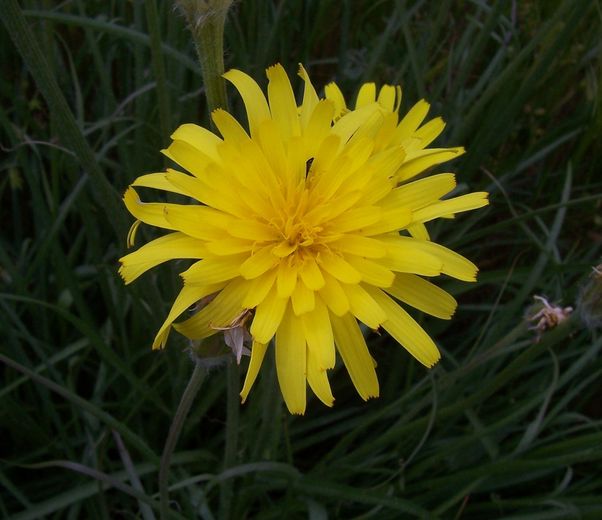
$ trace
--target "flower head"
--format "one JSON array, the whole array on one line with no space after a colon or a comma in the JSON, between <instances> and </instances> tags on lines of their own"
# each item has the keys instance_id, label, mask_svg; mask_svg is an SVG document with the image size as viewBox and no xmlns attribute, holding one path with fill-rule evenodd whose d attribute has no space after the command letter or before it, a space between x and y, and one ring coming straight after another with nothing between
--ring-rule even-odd
<instances>
[{"instance_id":1,"label":"flower head","mask_svg":"<svg viewBox=\"0 0 602 520\"><path fill-rule=\"evenodd\" d=\"M452 172L410 180L430 167L460 155L463 148L426 149L444 125L438 118L422 126L426 102L419 103L400 122L396 113L400 90L385 85L376 99L374 86L363 86L354 110L347 110L336 87L328 86L325 99L320 99L302 66L299 73L305 83L302 103L298 107L289 79L280 64L268 69L267 99L255 81L241 71L231 70L224 75L240 93L247 111L248 133L227 111L215 110L211 116L222 137L191 123L180 126L172 136L173 142L164 153L188 173L172 170L139 176L123 195L126 207L139 221L172 231L122 258L120 272L127 284L152 267L171 259L194 259L194 263L181 274L184 284L152 347L163 347L171 327L192 339L200 339L235 326L244 312L252 339L251 358L241 395L244 401L254 383L270 341L274 338L278 380L287 406L292 413L303 413L306 405L306 382L320 400L330 407L334 401L326 373L334 367L338 351L361 398L379 396L378 378L358 321L375 330L383 328L425 366L433 366L441 357L433 341L399 304L397 300L440 318L449 319L457 306L454 298L424 278L445 274L465 281L475 281L477 266L456 253L429 240L424 222L487 205L487 193L476 193L440 200L456 186ZM142 203L135 189L140 187L153 188L190 197L194 204ZM192 317L173 323L189 306L212 294L214 298Z\"/></svg>"}]
</instances>

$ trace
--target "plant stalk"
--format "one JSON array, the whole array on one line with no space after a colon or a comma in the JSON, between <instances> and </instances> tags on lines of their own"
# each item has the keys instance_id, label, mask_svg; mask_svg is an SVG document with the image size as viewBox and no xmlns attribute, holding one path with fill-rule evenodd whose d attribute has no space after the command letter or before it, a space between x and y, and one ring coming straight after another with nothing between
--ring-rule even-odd
<instances>
[{"instance_id":1,"label":"plant stalk","mask_svg":"<svg viewBox=\"0 0 602 520\"><path fill-rule=\"evenodd\" d=\"M239 390L240 386L239 375L240 368L233 356L227 368L227 418L225 435L224 470L228 469L235 465L238 445L239 417L239 401L240 403ZM221 484L220 497L221 502L220 513L220 517L226 520L230 517L231 513L232 485L231 479L227 479Z\"/></svg>"},{"instance_id":2,"label":"plant stalk","mask_svg":"<svg viewBox=\"0 0 602 520\"><path fill-rule=\"evenodd\" d=\"M225 19L232 0L178 0L177 3L187 19L190 28L201 67L208 107L210 113L219 108L228 109L225 85L225 81L222 76L224 72L224 48L223 44Z\"/></svg>"},{"instance_id":3,"label":"plant stalk","mask_svg":"<svg viewBox=\"0 0 602 520\"><path fill-rule=\"evenodd\" d=\"M171 458L180 435L185 420L198 391L206 375L206 369L198 358L196 359L195 366L187 386L182 396L171 425L161 458L159 473L160 515L161 520L167 520L169 512L169 501L168 480Z\"/></svg>"}]
</instances>

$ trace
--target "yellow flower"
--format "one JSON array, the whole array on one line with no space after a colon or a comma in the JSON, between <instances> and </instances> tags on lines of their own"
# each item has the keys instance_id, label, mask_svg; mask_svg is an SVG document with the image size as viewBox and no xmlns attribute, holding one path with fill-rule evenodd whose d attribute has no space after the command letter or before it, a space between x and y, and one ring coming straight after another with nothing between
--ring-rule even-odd
<instances>
[{"instance_id":1,"label":"yellow flower","mask_svg":"<svg viewBox=\"0 0 602 520\"><path fill-rule=\"evenodd\" d=\"M127 208L136 218L130 242L139 221L173 231L121 258L120 274L128 284L147 270L167 260L182 258L197 260L181 274L184 284L152 347L164 347L171 326L191 339L202 339L240 322L241 316L250 322L251 358L241 395L244 402L255 380L270 341L275 337L277 376L289 412L303 414L306 406L306 381L323 404L334 404L326 372L334 367L337 350L363 400L379 395L377 375L358 320L374 331L382 327L422 363L429 368L441 357L433 341L396 301L403 302L439 318L449 319L457 306L454 298L424 278L445 274L465 281L475 281L477 266L456 253L419 235L426 221L487 205L487 193L476 193L440 200L455 187L454 174L444 173L407 182L425 169L457 156L462 148L423 150L443 122L431 122L417 129L424 116L405 117L398 125L395 107L396 89L384 86L376 103L374 95L361 95L356 110L342 110L327 92L327 99L319 99L303 67L298 71L304 82L303 102L298 108L288 76L279 64L268 69L267 101L257 83L241 71L231 70L224 75L240 93L246 107L249 133L227 112L217 109L211 116L222 137L191 123L180 126L172 136L172 144L162 152L190 174L171 170L139 176L123 195ZM159 189L193 198L195 204L143 203L134 189L139 187ZM180 323L173 323L189 306L212 294L214 298L197 313Z\"/></svg>"}]
</instances>

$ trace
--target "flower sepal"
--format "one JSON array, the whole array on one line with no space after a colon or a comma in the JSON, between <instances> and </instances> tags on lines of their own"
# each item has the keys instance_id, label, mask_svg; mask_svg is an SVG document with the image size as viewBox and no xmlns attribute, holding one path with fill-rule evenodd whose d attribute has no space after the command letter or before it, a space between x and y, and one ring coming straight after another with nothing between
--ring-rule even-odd
<instances>
[{"instance_id":1,"label":"flower sepal","mask_svg":"<svg viewBox=\"0 0 602 520\"><path fill-rule=\"evenodd\" d=\"M200 340L190 340L188 351L191 358L194 362L198 362L208 370L211 370L227 366L228 363L235 361L240 365L240 359L233 349L224 343L224 337L220 335L216 335ZM241 354L250 355L250 351L244 346Z\"/></svg>"}]
</instances>

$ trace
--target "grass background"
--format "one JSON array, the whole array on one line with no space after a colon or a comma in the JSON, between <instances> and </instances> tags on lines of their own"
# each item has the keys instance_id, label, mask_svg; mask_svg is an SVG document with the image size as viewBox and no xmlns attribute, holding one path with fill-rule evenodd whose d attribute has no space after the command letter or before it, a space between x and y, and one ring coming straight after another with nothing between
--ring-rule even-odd
<instances>
[{"instance_id":1,"label":"grass background","mask_svg":"<svg viewBox=\"0 0 602 520\"><path fill-rule=\"evenodd\" d=\"M290 1L243 0L231 10L226 27L226 66L241 68L265 83L264 68L280 61L292 75L303 61L319 88L334 78L351 97L365 80L404 84L402 111L424 96L449 123L439 145L465 145L469 153L453 165L462 190L490 190L492 206L430 227L435 239L473 259L482 270L477 284L441 282L461 303L451 323L416 315L443 350L443 361L429 373L385 335L368 337L381 383L381 398L363 404L344 371L337 369L331 378L337 404L331 410L312 400L304 417L290 417L283 408L269 359L247 404L239 408L236 398L245 365L210 372L196 400L174 456L171 479L174 518L491 518L534 519L602 517L601 335L583 326L580 293L601 253L601 4L592 0ZM179 123L208 121L199 69L185 24L170 2L5 0L0 17L1 236L0 241L0 516L17 519L154 518L158 461L173 413L192 369L182 340L173 339L165 352L151 352L150 343L178 288L177 266L163 266L126 289L117 274L117 258L124 253L128 217L118 197L136 176L166 167L159 150ZM536 342L525 319L534 293L578 309L571 319ZM232 109L240 114L241 104L232 95Z\"/></svg>"}]
</instances>

